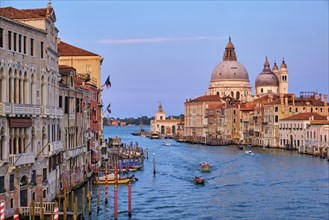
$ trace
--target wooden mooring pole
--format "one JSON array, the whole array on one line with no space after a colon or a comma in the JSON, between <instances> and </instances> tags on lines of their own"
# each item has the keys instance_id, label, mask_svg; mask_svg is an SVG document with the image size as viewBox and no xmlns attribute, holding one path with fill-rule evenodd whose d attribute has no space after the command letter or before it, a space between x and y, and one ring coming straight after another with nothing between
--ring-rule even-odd
<instances>
[{"instance_id":1,"label":"wooden mooring pole","mask_svg":"<svg viewBox=\"0 0 329 220\"><path fill-rule=\"evenodd\" d=\"M153 153L153 170L154 176L156 173L156 162L155 153Z\"/></svg>"},{"instance_id":2,"label":"wooden mooring pole","mask_svg":"<svg viewBox=\"0 0 329 220\"><path fill-rule=\"evenodd\" d=\"M128 186L128 215L130 219L132 214L131 211L131 184L129 181Z\"/></svg>"}]
</instances>

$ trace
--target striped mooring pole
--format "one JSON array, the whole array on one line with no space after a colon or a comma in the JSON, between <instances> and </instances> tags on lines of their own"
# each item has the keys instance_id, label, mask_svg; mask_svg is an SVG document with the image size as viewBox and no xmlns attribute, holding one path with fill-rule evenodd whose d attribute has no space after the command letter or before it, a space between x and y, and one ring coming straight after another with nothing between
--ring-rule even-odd
<instances>
[{"instance_id":1,"label":"striped mooring pole","mask_svg":"<svg viewBox=\"0 0 329 220\"><path fill-rule=\"evenodd\" d=\"M15 214L14 216L14 220L19 220L19 215Z\"/></svg>"},{"instance_id":2,"label":"striped mooring pole","mask_svg":"<svg viewBox=\"0 0 329 220\"><path fill-rule=\"evenodd\" d=\"M55 207L54 210L54 220L58 220L58 207Z\"/></svg>"},{"instance_id":3,"label":"striped mooring pole","mask_svg":"<svg viewBox=\"0 0 329 220\"><path fill-rule=\"evenodd\" d=\"M2 201L0 203L0 220L4 220L5 218L5 203L6 202Z\"/></svg>"}]
</instances>

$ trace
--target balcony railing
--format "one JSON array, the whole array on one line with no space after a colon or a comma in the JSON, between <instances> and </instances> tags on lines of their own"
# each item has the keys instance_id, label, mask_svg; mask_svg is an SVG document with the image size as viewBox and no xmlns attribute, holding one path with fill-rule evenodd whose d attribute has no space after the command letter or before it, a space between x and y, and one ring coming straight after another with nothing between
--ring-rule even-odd
<instances>
[{"instance_id":1,"label":"balcony railing","mask_svg":"<svg viewBox=\"0 0 329 220\"><path fill-rule=\"evenodd\" d=\"M67 150L66 153L66 157L67 159L78 156L79 155L83 153L84 153L84 152L86 149L84 147L80 146L72 149Z\"/></svg>"},{"instance_id":2,"label":"balcony railing","mask_svg":"<svg viewBox=\"0 0 329 220\"><path fill-rule=\"evenodd\" d=\"M58 118L63 116L63 110L62 108L54 107L44 106L29 104L24 104L10 103L0 102L0 115L16 116L20 116L37 117L41 115L45 117L58 117Z\"/></svg>"},{"instance_id":3,"label":"balcony railing","mask_svg":"<svg viewBox=\"0 0 329 220\"><path fill-rule=\"evenodd\" d=\"M10 159L10 163L15 166L18 166L32 164L35 162L35 157L34 153L23 153L21 154L10 155L9 157Z\"/></svg>"},{"instance_id":4,"label":"balcony railing","mask_svg":"<svg viewBox=\"0 0 329 220\"><path fill-rule=\"evenodd\" d=\"M51 142L49 145L49 149L48 156L51 156L57 154L62 151L64 150L64 146L62 141L57 141L55 142Z\"/></svg>"}]
</instances>

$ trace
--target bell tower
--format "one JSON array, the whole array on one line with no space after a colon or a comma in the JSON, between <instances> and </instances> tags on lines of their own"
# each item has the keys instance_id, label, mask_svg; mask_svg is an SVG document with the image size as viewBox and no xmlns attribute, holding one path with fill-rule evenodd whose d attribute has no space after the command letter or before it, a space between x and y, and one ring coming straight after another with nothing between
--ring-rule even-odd
<instances>
[{"instance_id":1,"label":"bell tower","mask_svg":"<svg viewBox=\"0 0 329 220\"><path fill-rule=\"evenodd\" d=\"M282 64L280 66L280 70L278 75L279 77L279 93L282 94L288 94L288 77L287 64L286 66L285 62L283 58Z\"/></svg>"}]
</instances>

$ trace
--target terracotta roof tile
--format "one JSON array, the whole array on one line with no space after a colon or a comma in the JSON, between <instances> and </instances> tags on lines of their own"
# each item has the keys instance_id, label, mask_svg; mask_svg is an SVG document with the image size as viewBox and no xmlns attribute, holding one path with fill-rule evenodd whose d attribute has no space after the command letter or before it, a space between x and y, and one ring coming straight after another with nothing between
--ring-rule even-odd
<instances>
[{"instance_id":1,"label":"terracotta roof tile","mask_svg":"<svg viewBox=\"0 0 329 220\"><path fill-rule=\"evenodd\" d=\"M0 8L0 16L5 17L11 19L19 19L38 18L45 18L47 15L47 8L33 9L24 9L22 10L11 7L3 7L5 8ZM51 8L49 9L51 10L50 13L51 13L53 9Z\"/></svg>"},{"instance_id":2,"label":"terracotta roof tile","mask_svg":"<svg viewBox=\"0 0 329 220\"><path fill-rule=\"evenodd\" d=\"M312 115L314 119L315 120L325 120L328 118L325 116L319 115L318 113L310 112L306 113L301 113L294 115L290 116L286 118L280 119L283 120L309 120Z\"/></svg>"},{"instance_id":3,"label":"terracotta roof tile","mask_svg":"<svg viewBox=\"0 0 329 220\"><path fill-rule=\"evenodd\" d=\"M239 109L242 111L253 111L255 107L256 106L247 106Z\"/></svg>"},{"instance_id":4,"label":"terracotta roof tile","mask_svg":"<svg viewBox=\"0 0 329 220\"><path fill-rule=\"evenodd\" d=\"M314 120L309 122L311 123L309 124L314 125L329 125L329 120Z\"/></svg>"},{"instance_id":5,"label":"terracotta roof tile","mask_svg":"<svg viewBox=\"0 0 329 220\"><path fill-rule=\"evenodd\" d=\"M62 41L60 41L60 43L58 45L59 56L98 56L100 55L91 52L74 46L69 44Z\"/></svg>"},{"instance_id":6,"label":"terracotta roof tile","mask_svg":"<svg viewBox=\"0 0 329 220\"><path fill-rule=\"evenodd\" d=\"M188 101L186 102L207 102L205 101L211 102L218 101L222 101L222 99L217 95L204 95Z\"/></svg>"}]
</instances>

